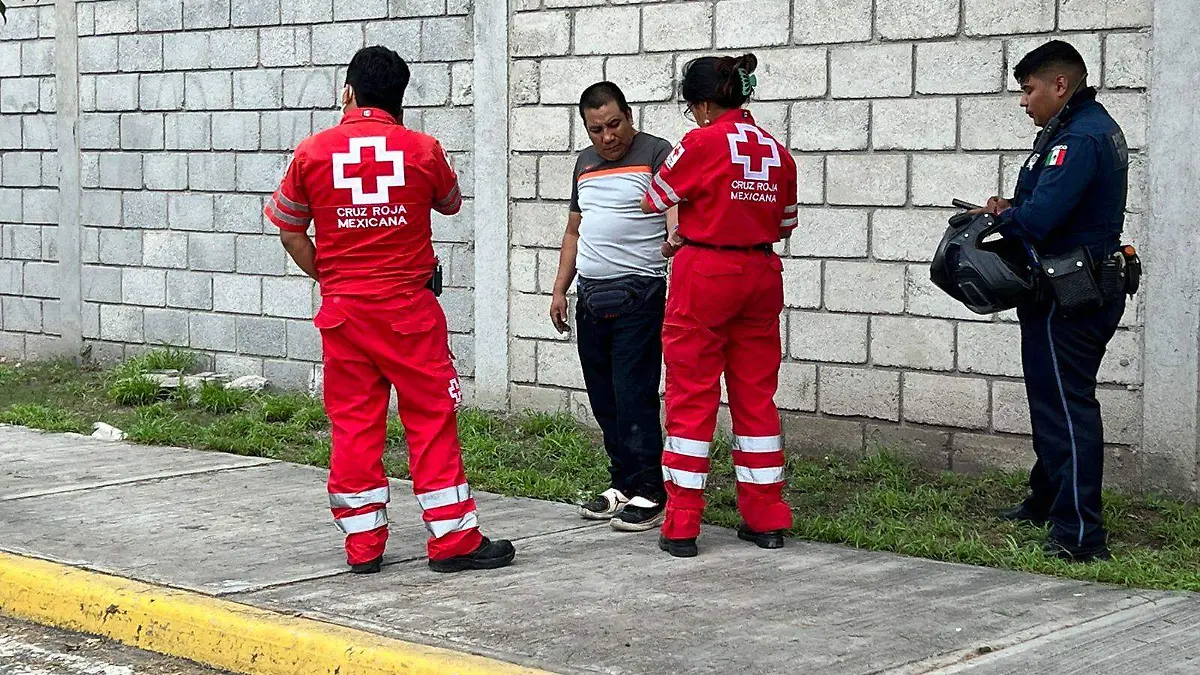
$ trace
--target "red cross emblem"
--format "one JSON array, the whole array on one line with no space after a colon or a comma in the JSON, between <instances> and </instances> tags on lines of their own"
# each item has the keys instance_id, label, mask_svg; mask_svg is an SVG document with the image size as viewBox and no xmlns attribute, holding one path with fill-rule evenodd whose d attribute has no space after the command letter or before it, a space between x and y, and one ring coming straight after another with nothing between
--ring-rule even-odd
<instances>
[{"instance_id":1,"label":"red cross emblem","mask_svg":"<svg viewBox=\"0 0 1200 675\"><path fill-rule=\"evenodd\" d=\"M458 378L452 378L449 383L448 390L449 395L455 402L456 407L460 406L463 402L463 396L460 384Z\"/></svg>"},{"instance_id":2,"label":"red cross emblem","mask_svg":"<svg viewBox=\"0 0 1200 675\"><path fill-rule=\"evenodd\" d=\"M351 190L353 205L381 205L390 203L390 188L405 186L404 155L403 151L388 151L385 137L351 138L348 153L333 153L334 188ZM373 157L364 156L364 150L371 150ZM367 192L368 185L373 189Z\"/></svg>"},{"instance_id":3,"label":"red cross emblem","mask_svg":"<svg viewBox=\"0 0 1200 675\"><path fill-rule=\"evenodd\" d=\"M755 181L768 181L770 174L770 169L782 166L778 144L767 136L757 127L752 124L735 124L737 132L728 134L729 143L732 161L742 166L745 179Z\"/></svg>"}]
</instances>

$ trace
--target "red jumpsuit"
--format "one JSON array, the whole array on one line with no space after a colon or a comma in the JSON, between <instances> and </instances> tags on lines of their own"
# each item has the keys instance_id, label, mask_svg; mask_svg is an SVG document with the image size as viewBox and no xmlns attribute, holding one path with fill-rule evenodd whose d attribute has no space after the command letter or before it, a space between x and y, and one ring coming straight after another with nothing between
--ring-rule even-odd
<instances>
[{"instance_id":1,"label":"red jumpsuit","mask_svg":"<svg viewBox=\"0 0 1200 675\"><path fill-rule=\"evenodd\" d=\"M735 434L733 456L736 471L738 506L748 528L758 533L791 528L792 516L783 498L784 472L780 419L774 402L782 353L779 316L783 308L782 263L770 246L795 227L797 214L796 164L784 146L756 125L748 110L736 109L685 136L653 180L647 197L659 212L679 204L679 234L686 244L674 258L663 336L663 350L666 369L666 445L662 463L668 498L663 534L670 539L694 539L699 533L704 501L703 492L710 468L709 456L720 399L720 377L724 373Z\"/></svg>"},{"instance_id":2,"label":"red jumpsuit","mask_svg":"<svg viewBox=\"0 0 1200 675\"><path fill-rule=\"evenodd\" d=\"M323 341L325 406L332 425L332 451L328 489L335 524L346 534L347 561L353 566L382 556L387 538L389 490L383 459L390 388L396 388L400 417L406 431L412 482L429 533L428 556L435 560L471 553L481 544L475 505L466 478L456 429L456 410L462 398L449 346L446 320L440 305L426 285L436 265L431 233L431 209L450 215L462 208L458 180L446 153L434 138L405 128L380 109L364 108L347 113L340 125L309 137L298 146L283 182L265 208L266 216L282 230L302 232L315 223L316 263L323 304L314 319Z\"/></svg>"}]
</instances>

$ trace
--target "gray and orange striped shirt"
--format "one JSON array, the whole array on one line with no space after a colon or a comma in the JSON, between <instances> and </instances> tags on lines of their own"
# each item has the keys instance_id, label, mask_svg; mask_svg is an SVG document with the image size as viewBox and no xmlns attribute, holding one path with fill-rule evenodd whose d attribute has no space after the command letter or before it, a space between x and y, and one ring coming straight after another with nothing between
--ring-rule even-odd
<instances>
[{"instance_id":1,"label":"gray and orange striped shirt","mask_svg":"<svg viewBox=\"0 0 1200 675\"><path fill-rule=\"evenodd\" d=\"M582 214L577 261L578 274L584 279L595 280L612 279L631 275L657 277L666 276L667 263L659 249L667 234L665 215L641 213L640 200L649 188L651 180L672 150L670 142L640 131L634 137L629 150L619 161L605 161L591 146L581 152L574 171L571 211Z\"/></svg>"}]
</instances>

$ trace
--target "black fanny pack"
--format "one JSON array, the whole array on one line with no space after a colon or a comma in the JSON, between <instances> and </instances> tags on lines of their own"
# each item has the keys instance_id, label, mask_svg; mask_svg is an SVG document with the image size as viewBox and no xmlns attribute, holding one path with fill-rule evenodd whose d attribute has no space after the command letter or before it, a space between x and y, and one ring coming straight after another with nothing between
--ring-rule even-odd
<instances>
[{"instance_id":1,"label":"black fanny pack","mask_svg":"<svg viewBox=\"0 0 1200 675\"><path fill-rule=\"evenodd\" d=\"M579 300L589 314L598 319L615 319L634 311L642 306L660 290L665 290L665 283L662 279L643 277L624 277L611 280L588 280L580 279L579 288Z\"/></svg>"}]
</instances>

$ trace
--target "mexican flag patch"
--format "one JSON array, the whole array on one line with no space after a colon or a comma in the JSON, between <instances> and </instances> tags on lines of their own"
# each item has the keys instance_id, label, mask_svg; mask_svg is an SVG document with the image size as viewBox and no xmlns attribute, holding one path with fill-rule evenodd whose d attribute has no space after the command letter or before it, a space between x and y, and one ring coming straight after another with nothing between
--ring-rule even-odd
<instances>
[{"instance_id":1,"label":"mexican flag patch","mask_svg":"<svg viewBox=\"0 0 1200 675\"><path fill-rule=\"evenodd\" d=\"M1060 145L1053 148L1048 154L1045 166L1049 167L1056 166L1060 166L1064 165L1067 157L1068 147L1065 145Z\"/></svg>"}]
</instances>

